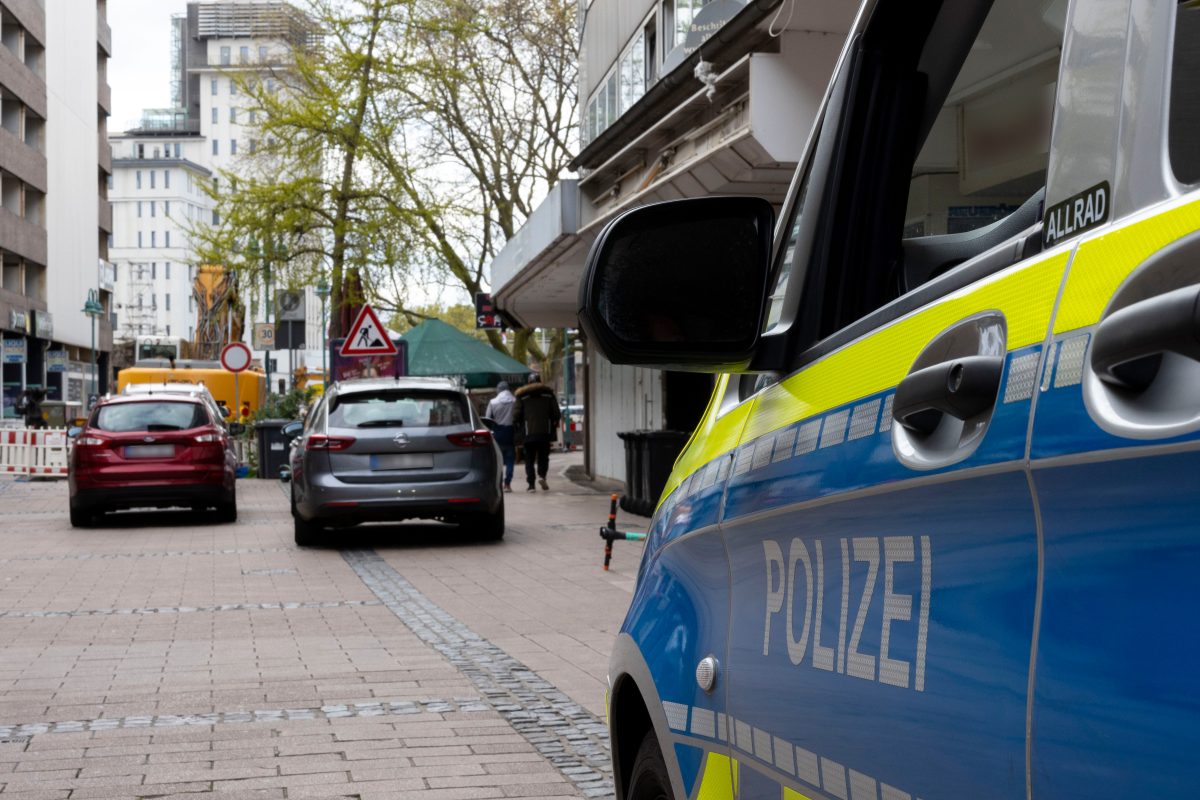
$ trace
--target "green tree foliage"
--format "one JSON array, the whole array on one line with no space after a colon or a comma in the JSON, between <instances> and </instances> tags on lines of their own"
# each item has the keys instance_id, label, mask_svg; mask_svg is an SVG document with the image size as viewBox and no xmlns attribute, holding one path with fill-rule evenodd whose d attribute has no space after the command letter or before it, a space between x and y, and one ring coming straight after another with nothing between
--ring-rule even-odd
<instances>
[{"instance_id":1,"label":"green tree foliage","mask_svg":"<svg viewBox=\"0 0 1200 800\"><path fill-rule=\"evenodd\" d=\"M240 159L236 173L221 176L216 194L220 225L199 233L206 261L232 265L251 286L263 284L271 267L274 283L304 284L327 271L331 278L331 335L341 334L345 308L369 298L415 319L446 296L453 304L488 288L487 266L568 167L576 137L576 2L567 0L303 0L302 5L324 33L321 45L295 51L294 63L272 69L269 79L250 71L240 81L257 108L248 136L256 138L255 153ZM484 334L491 344L521 360L544 360L550 375L558 358L543 352L529 330L511 333L507 347L495 331Z\"/></svg>"}]
</instances>

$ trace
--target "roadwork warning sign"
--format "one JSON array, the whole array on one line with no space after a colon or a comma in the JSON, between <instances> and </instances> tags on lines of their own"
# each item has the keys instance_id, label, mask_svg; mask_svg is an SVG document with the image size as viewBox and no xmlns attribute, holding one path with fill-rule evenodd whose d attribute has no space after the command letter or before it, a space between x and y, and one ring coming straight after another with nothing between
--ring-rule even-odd
<instances>
[{"instance_id":1,"label":"roadwork warning sign","mask_svg":"<svg viewBox=\"0 0 1200 800\"><path fill-rule=\"evenodd\" d=\"M344 356L367 356L394 355L397 350L375 312L369 305L364 305L347 335L340 352Z\"/></svg>"}]
</instances>

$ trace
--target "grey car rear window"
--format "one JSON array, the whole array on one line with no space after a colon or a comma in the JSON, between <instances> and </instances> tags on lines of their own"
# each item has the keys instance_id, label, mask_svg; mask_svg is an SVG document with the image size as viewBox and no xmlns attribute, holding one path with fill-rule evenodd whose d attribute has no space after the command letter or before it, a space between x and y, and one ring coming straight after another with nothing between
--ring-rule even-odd
<instances>
[{"instance_id":1,"label":"grey car rear window","mask_svg":"<svg viewBox=\"0 0 1200 800\"><path fill-rule=\"evenodd\" d=\"M162 401L126 403L102 406L96 411L92 427L104 431L116 433L143 431L147 432L191 429L209 424L208 415L199 403Z\"/></svg>"},{"instance_id":2,"label":"grey car rear window","mask_svg":"<svg viewBox=\"0 0 1200 800\"><path fill-rule=\"evenodd\" d=\"M354 393L336 397L329 413L329 426L347 428L386 427L444 427L464 424L469 420L465 400L461 395L452 393L405 390L398 390Z\"/></svg>"}]
</instances>

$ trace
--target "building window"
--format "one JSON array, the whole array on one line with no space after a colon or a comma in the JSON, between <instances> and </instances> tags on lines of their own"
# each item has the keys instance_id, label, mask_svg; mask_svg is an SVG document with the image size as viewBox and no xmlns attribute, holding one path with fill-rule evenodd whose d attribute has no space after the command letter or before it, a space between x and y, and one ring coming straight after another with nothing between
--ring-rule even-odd
<instances>
[{"instance_id":1,"label":"building window","mask_svg":"<svg viewBox=\"0 0 1200 800\"><path fill-rule=\"evenodd\" d=\"M164 295L165 310L170 312L171 308L171 296L169 292ZM168 333L169 336L169 330Z\"/></svg>"},{"instance_id":2,"label":"building window","mask_svg":"<svg viewBox=\"0 0 1200 800\"><path fill-rule=\"evenodd\" d=\"M230 79L230 95L235 97L238 93L238 90L235 79Z\"/></svg>"},{"instance_id":3,"label":"building window","mask_svg":"<svg viewBox=\"0 0 1200 800\"><path fill-rule=\"evenodd\" d=\"M145 155L145 145L141 143L137 143L135 146L135 157L139 159L144 159Z\"/></svg>"},{"instance_id":4,"label":"building window","mask_svg":"<svg viewBox=\"0 0 1200 800\"><path fill-rule=\"evenodd\" d=\"M166 230L164 233L164 247L171 248L170 237L170 230ZM168 276L169 279L169 273Z\"/></svg>"},{"instance_id":5,"label":"building window","mask_svg":"<svg viewBox=\"0 0 1200 800\"><path fill-rule=\"evenodd\" d=\"M237 109L231 107L229 117L230 115L230 124L237 124Z\"/></svg>"},{"instance_id":6,"label":"building window","mask_svg":"<svg viewBox=\"0 0 1200 800\"><path fill-rule=\"evenodd\" d=\"M150 244L151 248L157 247L156 240L156 232L151 230L150 235Z\"/></svg>"},{"instance_id":7,"label":"building window","mask_svg":"<svg viewBox=\"0 0 1200 800\"><path fill-rule=\"evenodd\" d=\"M219 213L216 209L212 209L212 225L220 225L220 218Z\"/></svg>"},{"instance_id":8,"label":"building window","mask_svg":"<svg viewBox=\"0 0 1200 800\"><path fill-rule=\"evenodd\" d=\"M619 66L619 103L617 111L618 116L625 113L645 92L646 88L645 79L645 49L644 30L636 35L630 45L620 59Z\"/></svg>"},{"instance_id":9,"label":"building window","mask_svg":"<svg viewBox=\"0 0 1200 800\"><path fill-rule=\"evenodd\" d=\"M106 185L107 189L111 191L114 186L114 178L111 173L106 176Z\"/></svg>"},{"instance_id":10,"label":"building window","mask_svg":"<svg viewBox=\"0 0 1200 800\"><path fill-rule=\"evenodd\" d=\"M170 201L166 200L164 203L164 216L170 217L170 210Z\"/></svg>"},{"instance_id":11,"label":"building window","mask_svg":"<svg viewBox=\"0 0 1200 800\"><path fill-rule=\"evenodd\" d=\"M168 338L171 334L171 328L170 324L165 324L165 333ZM170 307L169 302L169 296L168 298L167 309L169 310Z\"/></svg>"},{"instance_id":12,"label":"building window","mask_svg":"<svg viewBox=\"0 0 1200 800\"><path fill-rule=\"evenodd\" d=\"M257 115L256 110L252 109L249 112L249 123L252 125L256 123Z\"/></svg>"},{"instance_id":13,"label":"building window","mask_svg":"<svg viewBox=\"0 0 1200 800\"><path fill-rule=\"evenodd\" d=\"M211 121L214 125L218 123L219 110L217 106L213 106L211 110Z\"/></svg>"},{"instance_id":14,"label":"building window","mask_svg":"<svg viewBox=\"0 0 1200 800\"><path fill-rule=\"evenodd\" d=\"M138 218L141 218L143 213L143 205L142 201L137 201L137 210L136 214Z\"/></svg>"},{"instance_id":15,"label":"building window","mask_svg":"<svg viewBox=\"0 0 1200 800\"><path fill-rule=\"evenodd\" d=\"M275 82L273 78L268 78L267 83L267 89L268 93L275 93Z\"/></svg>"},{"instance_id":16,"label":"building window","mask_svg":"<svg viewBox=\"0 0 1200 800\"><path fill-rule=\"evenodd\" d=\"M229 65L231 62L231 48L228 46L220 46L220 65Z\"/></svg>"},{"instance_id":17,"label":"building window","mask_svg":"<svg viewBox=\"0 0 1200 800\"><path fill-rule=\"evenodd\" d=\"M151 262L151 280L156 280L157 276L157 262Z\"/></svg>"},{"instance_id":18,"label":"building window","mask_svg":"<svg viewBox=\"0 0 1200 800\"><path fill-rule=\"evenodd\" d=\"M171 266L170 262L164 262L165 278L166 280L170 280L171 276Z\"/></svg>"},{"instance_id":19,"label":"building window","mask_svg":"<svg viewBox=\"0 0 1200 800\"><path fill-rule=\"evenodd\" d=\"M230 139L230 155L237 155L237 139Z\"/></svg>"},{"instance_id":20,"label":"building window","mask_svg":"<svg viewBox=\"0 0 1200 800\"><path fill-rule=\"evenodd\" d=\"M170 170L164 170L164 188L170 189Z\"/></svg>"},{"instance_id":21,"label":"building window","mask_svg":"<svg viewBox=\"0 0 1200 800\"><path fill-rule=\"evenodd\" d=\"M174 158L181 158L181 143L177 142L174 145Z\"/></svg>"},{"instance_id":22,"label":"building window","mask_svg":"<svg viewBox=\"0 0 1200 800\"><path fill-rule=\"evenodd\" d=\"M156 184L156 170L149 170L150 186L151 189L155 188Z\"/></svg>"},{"instance_id":23,"label":"building window","mask_svg":"<svg viewBox=\"0 0 1200 800\"><path fill-rule=\"evenodd\" d=\"M255 139L251 139L248 141L249 153L253 155L256 151L257 143Z\"/></svg>"},{"instance_id":24,"label":"building window","mask_svg":"<svg viewBox=\"0 0 1200 800\"><path fill-rule=\"evenodd\" d=\"M212 155L219 155L219 142L214 138L211 143L211 147Z\"/></svg>"},{"instance_id":25,"label":"building window","mask_svg":"<svg viewBox=\"0 0 1200 800\"><path fill-rule=\"evenodd\" d=\"M137 247L142 249L143 245L143 235L141 231L137 231Z\"/></svg>"},{"instance_id":26,"label":"building window","mask_svg":"<svg viewBox=\"0 0 1200 800\"><path fill-rule=\"evenodd\" d=\"M194 311L194 296L188 294L188 311L190 312Z\"/></svg>"},{"instance_id":27,"label":"building window","mask_svg":"<svg viewBox=\"0 0 1200 800\"><path fill-rule=\"evenodd\" d=\"M249 58L250 50L248 46L241 46L239 50L239 63L245 64L249 62Z\"/></svg>"},{"instance_id":28,"label":"building window","mask_svg":"<svg viewBox=\"0 0 1200 800\"><path fill-rule=\"evenodd\" d=\"M218 80L214 78L210 82L210 90L212 96L218 96Z\"/></svg>"},{"instance_id":29,"label":"building window","mask_svg":"<svg viewBox=\"0 0 1200 800\"><path fill-rule=\"evenodd\" d=\"M258 55L259 61L265 63L268 59L268 47L259 45L258 50Z\"/></svg>"},{"instance_id":30,"label":"building window","mask_svg":"<svg viewBox=\"0 0 1200 800\"><path fill-rule=\"evenodd\" d=\"M141 170L137 170L135 174L135 185L137 189L142 189L142 174Z\"/></svg>"},{"instance_id":31,"label":"building window","mask_svg":"<svg viewBox=\"0 0 1200 800\"><path fill-rule=\"evenodd\" d=\"M152 200L153 201L149 201L150 217L156 217L156 202Z\"/></svg>"}]
</instances>

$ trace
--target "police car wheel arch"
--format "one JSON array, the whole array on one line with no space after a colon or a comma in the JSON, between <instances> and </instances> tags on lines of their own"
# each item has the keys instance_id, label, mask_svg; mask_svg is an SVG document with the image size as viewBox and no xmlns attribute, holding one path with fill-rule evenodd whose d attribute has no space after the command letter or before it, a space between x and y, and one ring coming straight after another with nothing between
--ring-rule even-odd
<instances>
[{"instance_id":1,"label":"police car wheel arch","mask_svg":"<svg viewBox=\"0 0 1200 800\"><path fill-rule=\"evenodd\" d=\"M610 698L610 724L614 773L619 798L624 798L625 787L622 774L633 767L632 761L627 765L622 763L620 753L624 750L629 751L631 760L641 742L643 732L621 729L622 720L615 715L618 704L618 695L635 687L640 694L668 771L674 796L681 800L686 797L681 770L673 748L674 734L667 720L663 704L648 666L634 639L628 633L620 633L615 641L610 659L609 673L612 677L612 694ZM634 742L625 737L636 737Z\"/></svg>"}]
</instances>

